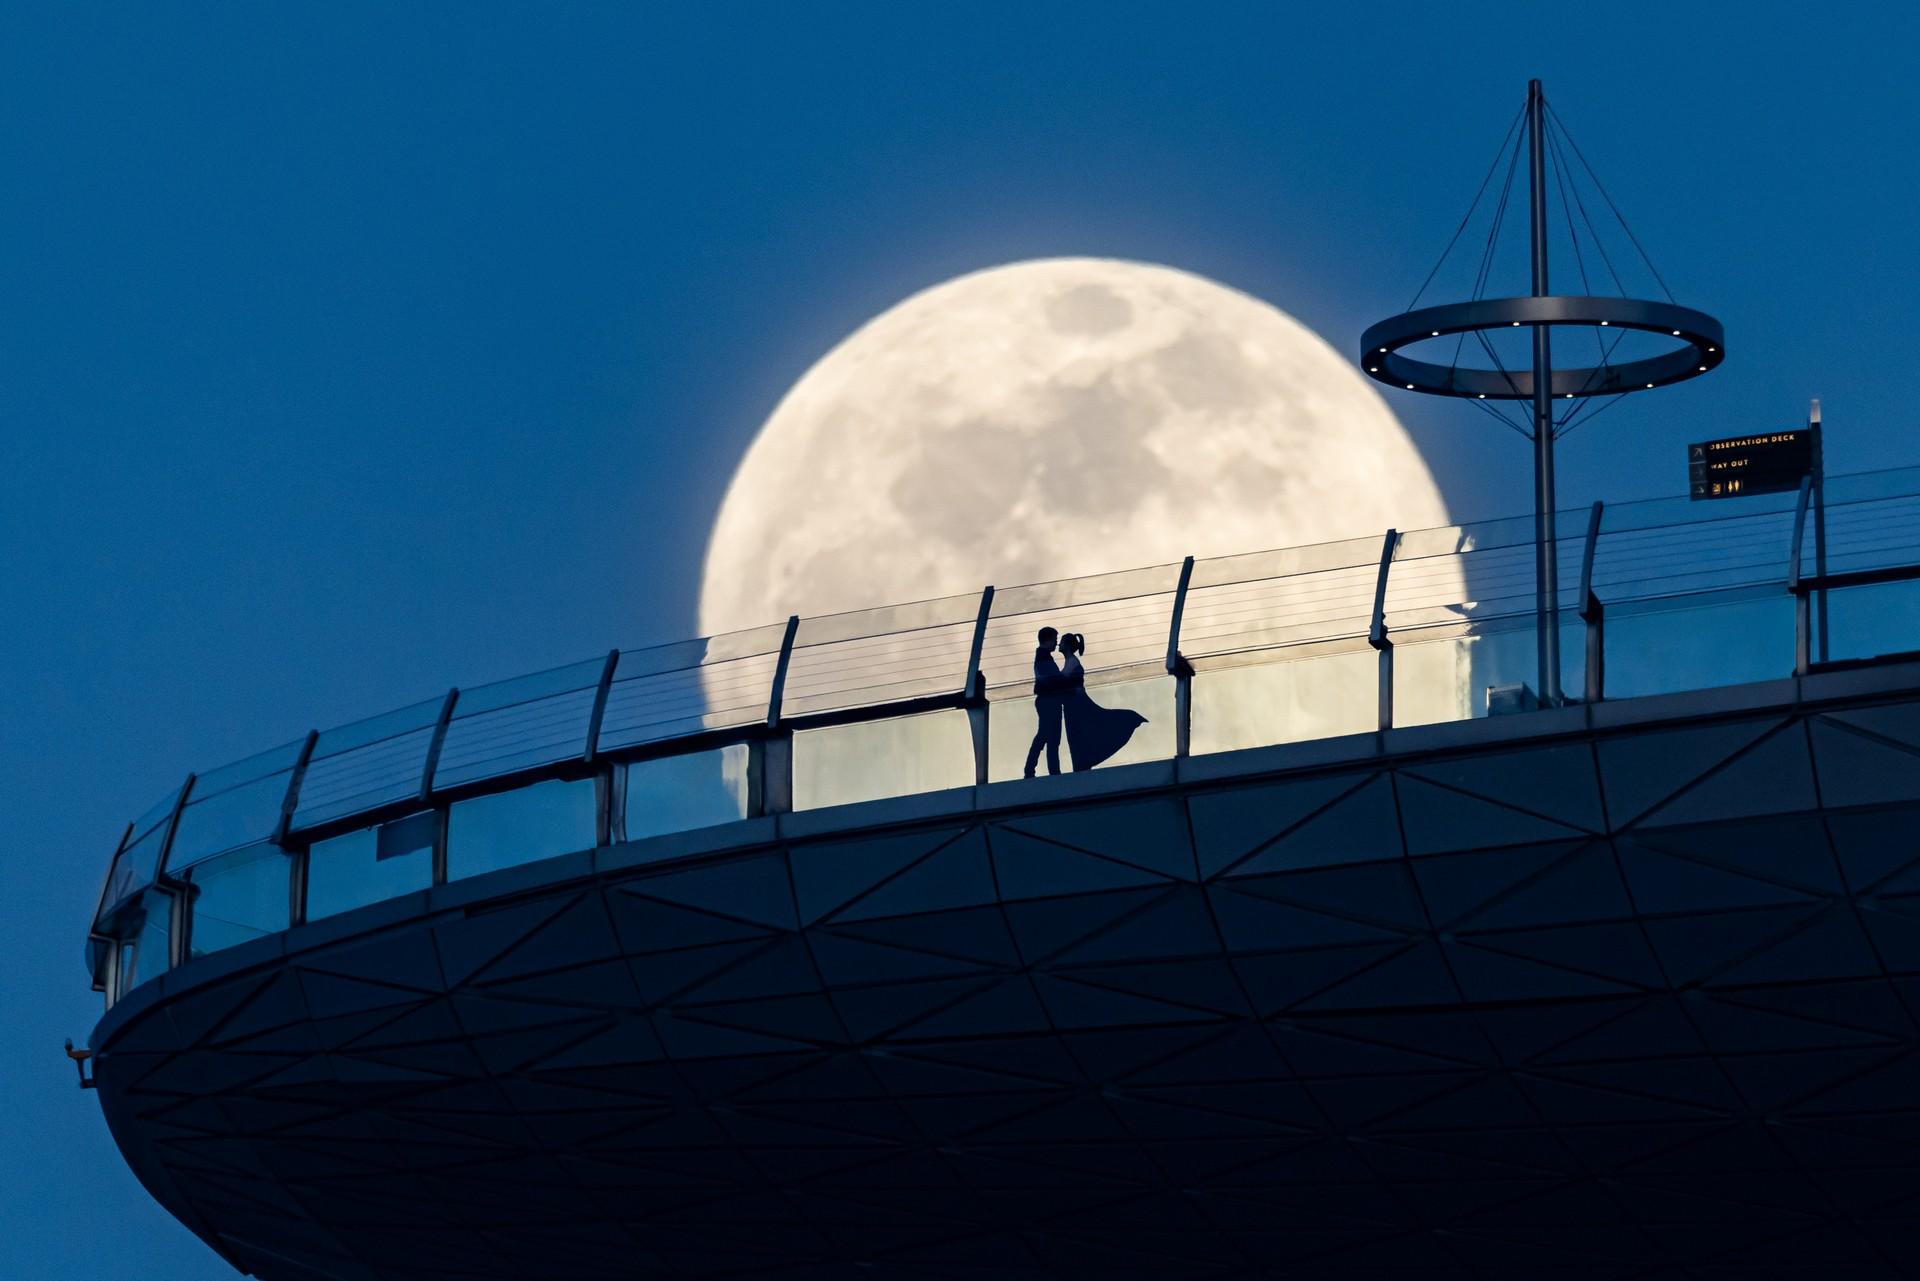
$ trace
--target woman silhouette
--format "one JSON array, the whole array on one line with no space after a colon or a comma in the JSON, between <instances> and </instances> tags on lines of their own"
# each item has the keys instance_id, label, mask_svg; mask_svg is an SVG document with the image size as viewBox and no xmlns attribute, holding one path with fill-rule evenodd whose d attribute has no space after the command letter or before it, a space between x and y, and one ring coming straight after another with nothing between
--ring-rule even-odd
<instances>
[{"instance_id":1,"label":"woman silhouette","mask_svg":"<svg viewBox=\"0 0 1920 1281\"><path fill-rule=\"evenodd\" d=\"M1064 727L1073 770L1077 772L1098 766L1120 751L1146 718L1132 709L1102 707L1093 701L1084 688L1085 673L1081 657L1085 653L1086 643L1084 634L1068 633L1060 637L1059 648L1064 657L1061 676L1072 684L1063 699Z\"/></svg>"}]
</instances>

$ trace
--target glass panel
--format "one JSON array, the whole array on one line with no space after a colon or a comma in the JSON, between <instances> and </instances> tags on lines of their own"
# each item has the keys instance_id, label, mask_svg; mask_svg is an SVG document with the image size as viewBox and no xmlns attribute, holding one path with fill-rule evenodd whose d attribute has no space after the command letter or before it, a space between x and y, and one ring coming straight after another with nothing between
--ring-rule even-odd
<instances>
[{"instance_id":1,"label":"glass panel","mask_svg":"<svg viewBox=\"0 0 1920 1281\"><path fill-rule=\"evenodd\" d=\"M1529 617L1514 626L1434 635L1416 631L1394 636L1393 725L1401 727L1475 718L1537 708L1540 692L1537 632ZM1584 676L1584 625L1575 617L1562 613L1560 677L1563 695L1574 700L1582 695Z\"/></svg>"},{"instance_id":2,"label":"glass panel","mask_svg":"<svg viewBox=\"0 0 1920 1281\"><path fill-rule=\"evenodd\" d=\"M180 788L175 786L160 800L155 802L133 825L131 831L132 840L136 842L154 830L162 827L171 816L179 796Z\"/></svg>"},{"instance_id":3,"label":"glass panel","mask_svg":"<svg viewBox=\"0 0 1920 1281\"><path fill-rule=\"evenodd\" d=\"M124 893L134 892L151 882L156 873L161 844L165 842L167 825L173 814L180 795L180 787L175 787L140 816L131 827L116 875L129 887ZM115 895L109 892L108 903L115 901Z\"/></svg>"},{"instance_id":4,"label":"glass panel","mask_svg":"<svg viewBox=\"0 0 1920 1281\"><path fill-rule=\"evenodd\" d=\"M1193 678L1191 750L1197 754L1367 732L1378 728L1379 656L1370 648L1200 672Z\"/></svg>"},{"instance_id":5,"label":"glass panel","mask_svg":"<svg viewBox=\"0 0 1920 1281\"><path fill-rule=\"evenodd\" d=\"M1084 664L1089 672L1111 672L1140 667L1164 667L1173 599L1180 566L1174 565L1010 589L996 594L983 645L981 667L991 687L1007 689L1034 684L1038 630L1049 626L1058 633L1077 632L1088 638Z\"/></svg>"},{"instance_id":6,"label":"glass panel","mask_svg":"<svg viewBox=\"0 0 1920 1281\"><path fill-rule=\"evenodd\" d=\"M1828 642L1824 650L1817 645L1821 634L1821 594L1815 593L1810 601L1810 617L1815 644L1811 657L1818 662L1877 658L1920 650L1920 582L1908 581L1840 589L1825 593L1826 634Z\"/></svg>"},{"instance_id":7,"label":"glass panel","mask_svg":"<svg viewBox=\"0 0 1920 1281\"><path fill-rule=\"evenodd\" d=\"M1468 719L1485 714L1485 697L1476 697L1476 649L1483 638L1460 633L1422 641L1418 631L1394 637L1392 724L1401 727ZM1492 673L1494 653L1490 653L1478 663L1482 677ZM1532 683L1530 668L1508 669L1502 676L1518 675ZM1511 654L1499 654L1500 658L1511 661ZM1530 632L1525 639L1531 644Z\"/></svg>"},{"instance_id":8,"label":"glass panel","mask_svg":"<svg viewBox=\"0 0 1920 1281\"><path fill-rule=\"evenodd\" d=\"M750 802L749 774L750 750L746 744L731 744L714 750L681 754L632 763L624 767L624 839L631 840L736 821L748 817Z\"/></svg>"},{"instance_id":9,"label":"glass panel","mask_svg":"<svg viewBox=\"0 0 1920 1281\"><path fill-rule=\"evenodd\" d=\"M300 739L198 776L189 799L190 804L218 795L240 785L258 780L277 773L283 775L289 773L296 762L305 743Z\"/></svg>"},{"instance_id":10,"label":"glass panel","mask_svg":"<svg viewBox=\"0 0 1920 1281\"><path fill-rule=\"evenodd\" d=\"M191 924L188 931L189 955L195 958L288 928L291 858L273 844L258 844L206 860L189 870Z\"/></svg>"},{"instance_id":11,"label":"glass panel","mask_svg":"<svg viewBox=\"0 0 1920 1281\"><path fill-rule=\"evenodd\" d=\"M711 729L749 725L765 717L770 699L772 679L786 626L781 624L716 637L621 652L602 725L599 747L604 751Z\"/></svg>"},{"instance_id":12,"label":"glass panel","mask_svg":"<svg viewBox=\"0 0 1920 1281\"><path fill-rule=\"evenodd\" d=\"M1014 697L995 701L989 711L989 777L992 782L1021 777L1030 758L1037 773L1048 773L1049 747L1057 754L1062 771L1170 758L1173 754L1175 681L1172 677L1091 685L1063 699L1052 713L1044 712L1039 700Z\"/></svg>"},{"instance_id":13,"label":"glass panel","mask_svg":"<svg viewBox=\"0 0 1920 1281\"><path fill-rule=\"evenodd\" d=\"M279 773L192 801L185 807L168 861L171 874L210 855L270 837L278 825L290 775ZM201 788L196 784L194 796L201 797Z\"/></svg>"},{"instance_id":14,"label":"glass panel","mask_svg":"<svg viewBox=\"0 0 1920 1281\"><path fill-rule=\"evenodd\" d=\"M1433 527L1428 529L1404 531L1396 544L1395 561L1473 553L1502 548L1525 547L1530 555L1535 533L1533 516L1505 517L1465 525ZM1575 513L1559 512L1556 521L1556 529L1565 532Z\"/></svg>"},{"instance_id":15,"label":"glass panel","mask_svg":"<svg viewBox=\"0 0 1920 1281\"><path fill-rule=\"evenodd\" d=\"M1761 583L1783 583L1786 575L1797 494L1784 494L1696 504L1663 500L1604 508L1594 564L1594 594L1609 604Z\"/></svg>"},{"instance_id":16,"label":"glass panel","mask_svg":"<svg viewBox=\"0 0 1920 1281\"><path fill-rule=\"evenodd\" d=\"M321 734L302 784L294 827L301 828L417 794L421 785L425 758L444 699L436 699Z\"/></svg>"},{"instance_id":17,"label":"glass panel","mask_svg":"<svg viewBox=\"0 0 1920 1281\"><path fill-rule=\"evenodd\" d=\"M1438 624L1480 621L1535 613L1537 594L1533 519L1529 517L1479 523L1455 528L1416 531L1403 535L1397 544L1386 593L1385 618L1390 634ZM1555 548L1560 608L1577 610L1586 512L1558 512Z\"/></svg>"},{"instance_id":18,"label":"glass panel","mask_svg":"<svg viewBox=\"0 0 1920 1281\"><path fill-rule=\"evenodd\" d=\"M1796 490L1766 495L1749 495L1736 500L1702 502L1678 496L1608 504L1603 511L1602 531L1674 529L1761 518L1794 511L1798 498Z\"/></svg>"},{"instance_id":19,"label":"glass panel","mask_svg":"<svg viewBox=\"0 0 1920 1281\"><path fill-rule=\"evenodd\" d=\"M1787 677L1793 674L1795 637L1792 598L1783 593L1757 598L1740 598L1703 604L1682 604L1635 613L1608 612L1605 624L1605 694L1610 699L1705 688Z\"/></svg>"},{"instance_id":20,"label":"glass panel","mask_svg":"<svg viewBox=\"0 0 1920 1281\"><path fill-rule=\"evenodd\" d=\"M594 779L574 782L550 781L457 803L450 807L447 852L449 881L596 846L597 788Z\"/></svg>"},{"instance_id":21,"label":"glass panel","mask_svg":"<svg viewBox=\"0 0 1920 1281\"><path fill-rule=\"evenodd\" d=\"M1300 642L1363 635L1368 631L1378 570L1379 545L1374 544L1370 562L1257 581L1199 586L1201 564L1197 564L1183 615L1179 648L1182 654L1193 659L1272 648Z\"/></svg>"},{"instance_id":22,"label":"glass panel","mask_svg":"<svg viewBox=\"0 0 1920 1281\"><path fill-rule=\"evenodd\" d=\"M797 732L794 736L793 783L795 809L803 810L972 785L975 777L972 738L967 712L958 709Z\"/></svg>"},{"instance_id":23,"label":"glass panel","mask_svg":"<svg viewBox=\"0 0 1920 1281\"><path fill-rule=\"evenodd\" d=\"M146 895L143 918L137 937L137 949L132 957L136 968L123 987L123 991L163 973L169 968L169 942L171 926L172 896L159 892L153 892Z\"/></svg>"},{"instance_id":24,"label":"glass panel","mask_svg":"<svg viewBox=\"0 0 1920 1281\"><path fill-rule=\"evenodd\" d=\"M403 894L428 888L432 884L434 846L440 819L438 810L425 812L312 844L307 855L306 919L312 921Z\"/></svg>"},{"instance_id":25,"label":"glass panel","mask_svg":"<svg viewBox=\"0 0 1920 1281\"><path fill-rule=\"evenodd\" d=\"M152 882L166 834L166 824L162 822L134 841L116 860L111 871L101 911L102 918Z\"/></svg>"},{"instance_id":26,"label":"glass panel","mask_svg":"<svg viewBox=\"0 0 1920 1281\"><path fill-rule=\"evenodd\" d=\"M1909 497L1920 493L1920 467L1906 467L1878 471L1829 476L1824 481L1827 505L1876 499Z\"/></svg>"},{"instance_id":27,"label":"glass panel","mask_svg":"<svg viewBox=\"0 0 1920 1281\"><path fill-rule=\"evenodd\" d=\"M1811 575L1822 572L1840 573L1920 563L1920 497L1911 494L1843 504L1834 502L1834 486L1830 485L1823 520L1818 509L1810 514L1803 536L1803 573Z\"/></svg>"},{"instance_id":28,"label":"glass panel","mask_svg":"<svg viewBox=\"0 0 1920 1281\"><path fill-rule=\"evenodd\" d=\"M1197 560L1189 583L1190 594L1195 589L1317 574L1356 567L1377 568L1385 529L1379 535L1297 547L1259 551Z\"/></svg>"},{"instance_id":29,"label":"glass panel","mask_svg":"<svg viewBox=\"0 0 1920 1281\"><path fill-rule=\"evenodd\" d=\"M785 688L783 712L788 715L870 705L962 691L966 683L964 671L980 602L977 594L801 621Z\"/></svg>"},{"instance_id":30,"label":"glass panel","mask_svg":"<svg viewBox=\"0 0 1920 1281\"><path fill-rule=\"evenodd\" d=\"M589 719L605 659L595 659L546 672L460 692L437 765L434 786L445 787L583 755Z\"/></svg>"}]
</instances>

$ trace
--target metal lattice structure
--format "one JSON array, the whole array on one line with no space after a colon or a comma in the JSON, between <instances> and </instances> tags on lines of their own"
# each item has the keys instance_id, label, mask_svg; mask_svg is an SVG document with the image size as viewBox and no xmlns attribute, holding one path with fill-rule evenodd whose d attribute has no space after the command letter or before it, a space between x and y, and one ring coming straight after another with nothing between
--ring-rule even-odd
<instances>
[{"instance_id":1,"label":"metal lattice structure","mask_svg":"<svg viewBox=\"0 0 1920 1281\"><path fill-rule=\"evenodd\" d=\"M1702 509L1680 500L1596 507L1566 552L1577 703L1509 716L1471 696L1531 662L1530 530L1523 518L1017 588L607 655L511 682L456 691L187 779L126 829L93 925L88 965L111 1005L90 1041L97 1094L127 1161L157 1198L235 1266L272 1281L578 1277L1415 1277L1903 1275L1916 1173L1901 1136L1919 1114L1912 999L1920 974L1920 782L1920 471L1829 479L1822 523L1809 520L1812 490ZM1028 638L1042 620L1099 637L1094 684L1157 717L1135 755L1091 773L1020 781L1006 772L1030 733Z\"/></svg>"},{"instance_id":2,"label":"metal lattice structure","mask_svg":"<svg viewBox=\"0 0 1920 1281\"><path fill-rule=\"evenodd\" d=\"M1402 732L1381 751L1311 745L1124 768L1039 792L1020 783L751 824L583 852L416 895L232 949L133 990L95 1033L97 1081L115 1137L150 1190L237 1266L274 1281L572 1277L1640 1277L1905 1276L1912 1251L1920 961L1920 672L1911 666L1728 691L1713 714L1692 695Z\"/></svg>"}]
</instances>

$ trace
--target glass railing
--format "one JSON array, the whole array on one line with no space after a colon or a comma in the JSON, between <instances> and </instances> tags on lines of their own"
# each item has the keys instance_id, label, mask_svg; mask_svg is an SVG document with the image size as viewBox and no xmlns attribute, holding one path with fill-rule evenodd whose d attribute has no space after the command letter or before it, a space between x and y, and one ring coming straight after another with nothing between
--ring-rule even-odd
<instances>
[{"instance_id":1,"label":"glass railing","mask_svg":"<svg viewBox=\"0 0 1920 1281\"><path fill-rule=\"evenodd\" d=\"M1524 711L1555 699L1540 683L1531 516L1188 562L774 624L737 633L611 653L531 676L460 690L294 742L186 781L126 828L107 875L87 952L95 980L111 997L196 955L393 897L555 854L779 813L923 794L1041 774L1252 748ZM1920 468L1831 478L1820 489L1715 503L1662 499L1557 513L1559 701L1627 698L1769 679L1920 650ZM1085 639L1074 660L1036 650L1040 629Z\"/></svg>"}]
</instances>

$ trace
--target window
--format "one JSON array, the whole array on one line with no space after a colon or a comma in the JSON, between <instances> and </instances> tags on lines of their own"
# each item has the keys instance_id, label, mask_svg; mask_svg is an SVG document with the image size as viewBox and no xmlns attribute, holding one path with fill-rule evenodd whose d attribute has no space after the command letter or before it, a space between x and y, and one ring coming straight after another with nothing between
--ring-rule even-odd
<instances>
[{"instance_id":1,"label":"window","mask_svg":"<svg viewBox=\"0 0 1920 1281\"><path fill-rule=\"evenodd\" d=\"M113 986L113 1001L117 1002L124 997L134 984L136 953L136 945L132 940L121 942L118 949L118 958Z\"/></svg>"},{"instance_id":2,"label":"window","mask_svg":"<svg viewBox=\"0 0 1920 1281\"><path fill-rule=\"evenodd\" d=\"M128 989L141 982L157 977L169 968L173 896L156 890L147 892L144 902L144 916L137 935L137 946L134 957L136 964L134 973L124 986Z\"/></svg>"},{"instance_id":3,"label":"window","mask_svg":"<svg viewBox=\"0 0 1920 1281\"><path fill-rule=\"evenodd\" d=\"M597 845L597 783L593 779L575 782L549 781L453 804L449 812L447 846L447 878L453 880L589 848Z\"/></svg>"},{"instance_id":4,"label":"window","mask_svg":"<svg viewBox=\"0 0 1920 1281\"><path fill-rule=\"evenodd\" d=\"M190 886L191 921L188 931L189 957L196 958L255 938L285 930L289 924L291 858L275 845L261 842L200 863L185 873Z\"/></svg>"},{"instance_id":5,"label":"window","mask_svg":"<svg viewBox=\"0 0 1920 1281\"><path fill-rule=\"evenodd\" d=\"M308 850L305 918L312 921L431 886L434 851L440 820L439 811L427 811L315 843Z\"/></svg>"},{"instance_id":6,"label":"window","mask_svg":"<svg viewBox=\"0 0 1920 1281\"><path fill-rule=\"evenodd\" d=\"M681 754L635 762L624 767L624 840L638 840L651 836L733 822L747 817L750 811L749 748L744 744L732 744L713 750Z\"/></svg>"}]
</instances>

